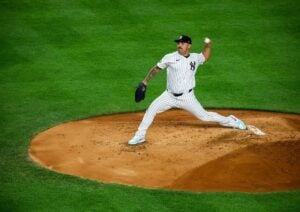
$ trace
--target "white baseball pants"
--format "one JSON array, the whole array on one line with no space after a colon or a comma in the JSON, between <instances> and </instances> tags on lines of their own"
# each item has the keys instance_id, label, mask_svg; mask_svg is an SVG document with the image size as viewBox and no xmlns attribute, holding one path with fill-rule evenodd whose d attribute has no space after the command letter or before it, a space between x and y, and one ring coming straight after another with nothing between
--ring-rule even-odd
<instances>
[{"instance_id":1,"label":"white baseball pants","mask_svg":"<svg viewBox=\"0 0 300 212\"><path fill-rule=\"evenodd\" d=\"M167 91L163 92L160 96L153 101L147 110L144 116L142 121L139 126L138 130L135 135L139 137L145 137L147 130L152 123L157 113L163 112L172 108L179 108L188 111L194 115L194 116L203 121L208 121L217 122L223 126L234 127L234 122L231 118L223 116L217 113L213 112L207 112L202 106L196 98L193 91L185 93L177 98L171 93Z\"/></svg>"}]
</instances>

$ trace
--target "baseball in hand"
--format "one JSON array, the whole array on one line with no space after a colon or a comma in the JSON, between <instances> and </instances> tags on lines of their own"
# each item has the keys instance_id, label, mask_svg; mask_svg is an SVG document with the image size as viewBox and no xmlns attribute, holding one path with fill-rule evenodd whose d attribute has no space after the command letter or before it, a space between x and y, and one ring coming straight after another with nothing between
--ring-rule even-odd
<instances>
[{"instance_id":1,"label":"baseball in hand","mask_svg":"<svg viewBox=\"0 0 300 212\"><path fill-rule=\"evenodd\" d=\"M204 43L208 44L209 43L212 41L210 39L206 37L204 40Z\"/></svg>"}]
</instances>

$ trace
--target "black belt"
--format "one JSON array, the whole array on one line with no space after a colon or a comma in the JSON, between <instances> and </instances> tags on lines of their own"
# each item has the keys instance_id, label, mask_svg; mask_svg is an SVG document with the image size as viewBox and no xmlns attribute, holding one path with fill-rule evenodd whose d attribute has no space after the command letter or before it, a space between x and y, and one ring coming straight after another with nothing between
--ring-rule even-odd
<instances>
[{"instance_id":1,"label":"black belt","mask_svg":"<svg viewBox=\"0 0 300 212\"><path fill-rule=\"evenodd\" d=\"M172 95L174 95L176 97L182 96L184 93L172 93ZM191 89L187 92L189 93L194 89Z\"/></svg>"}]
</instances>

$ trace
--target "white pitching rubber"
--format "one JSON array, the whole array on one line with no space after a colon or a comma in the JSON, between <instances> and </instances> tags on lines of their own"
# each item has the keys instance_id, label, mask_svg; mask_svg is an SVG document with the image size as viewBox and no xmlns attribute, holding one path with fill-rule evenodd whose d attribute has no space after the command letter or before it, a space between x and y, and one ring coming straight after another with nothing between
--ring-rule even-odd
<instances>
[{"instance_id":1,"label":"white pitching rubber","mask_svg":"<svg viewBox=\"0 0 300 212\"><path fill-rule=\"evenodd\" d=\"M247 129L256 135L262 136L267 135L265 133L256 127L252 125L247 125Z\"/></svg>"}]
</instances>

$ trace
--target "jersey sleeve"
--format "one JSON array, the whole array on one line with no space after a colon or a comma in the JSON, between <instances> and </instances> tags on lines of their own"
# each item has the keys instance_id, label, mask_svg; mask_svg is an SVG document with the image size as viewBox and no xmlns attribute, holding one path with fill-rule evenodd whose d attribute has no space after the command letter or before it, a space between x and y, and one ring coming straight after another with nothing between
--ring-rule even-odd
<instances>
[{"instance_id":1,"label":"jersey sleeve","mask_svg":"<svg viewBox=\"0 0 300 212\"><path fill-rule=\"evenodd\" d=\"M199 64L203 64L205 62L205 58L203 54L202 53L198 54L198 55L197 59Z\"/></svg>"},{"instance_id":2,"label":"jersey sleeve","mask_svg":"<svg viewBox=\"0 0 300 212\"><path fill-rule=\"evenodd\" d=\"M168 64L168 57L166 56L164 56L157 64L158 67L162 69L163 69L167 68Z\"/></svg>"}]
</instances>

